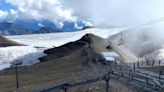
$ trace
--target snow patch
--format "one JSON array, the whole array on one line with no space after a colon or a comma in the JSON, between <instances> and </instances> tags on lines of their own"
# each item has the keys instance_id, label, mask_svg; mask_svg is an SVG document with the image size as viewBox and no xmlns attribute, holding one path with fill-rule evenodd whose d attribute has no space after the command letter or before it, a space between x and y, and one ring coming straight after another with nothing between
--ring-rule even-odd
<instances>
[{"instance_id":1,"label":"snow patch","mask_svg":"<svg viewBox=\"0 0 164 92\"><path fill-rule=\"evenodd\" d=\"M44 56L43 50L40 50L35 48L31 46L13 46L11 47L1 47L0 50L0 70L2 70L6 68L9 68L10 66L10 62L12 62L18 59L22 61L23 62L22 64L23 66L27 65L31 65L35 64L39 62L38 58L42 57L43 56Z\"/></svg>"}]
</instances>

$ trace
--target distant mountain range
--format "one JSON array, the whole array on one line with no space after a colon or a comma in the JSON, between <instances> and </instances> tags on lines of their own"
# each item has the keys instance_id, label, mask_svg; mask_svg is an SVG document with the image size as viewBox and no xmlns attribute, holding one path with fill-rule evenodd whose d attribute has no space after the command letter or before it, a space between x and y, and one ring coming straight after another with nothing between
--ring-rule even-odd
<instances>
[{"instance_id":1,"label":"distant mountain range","mask_svg":"<svg viewBox=\"0 0 164 92\"><path fill-rule=\"evenodd\" d=\"M55 29L48 27L41 27L34 25L31 24L27 25L29 24L25 25L27 24L16 23L4 22L0 22L0 35L20 35L27 34L42 33L50 33L55 32L59 32L62 30L56 29ZM36 27L34 28L31 27Z\"/></svg>"},{"instance_id":2,"label":"distant mountain range","mask_svg":"<svg viewBox=\"0 0 164 92\"><path fill-rule=\"evenodd\" d=\"M32 34L48 33L61 32L66 32L75 31L80 30L74 27L75 23L71 22L64 22L64 24L63 28L60 29L53 23L49 21L43 21L27 20L16 20L15 22L11 22L1 21L0 24L0 35L17 35Z\"/></svg>"}]
</instances>

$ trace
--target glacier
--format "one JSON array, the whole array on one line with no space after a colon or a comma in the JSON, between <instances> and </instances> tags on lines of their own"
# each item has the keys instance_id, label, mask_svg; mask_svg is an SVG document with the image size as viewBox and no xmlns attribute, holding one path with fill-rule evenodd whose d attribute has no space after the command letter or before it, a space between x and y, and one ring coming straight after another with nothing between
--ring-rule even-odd
<instances>
[{"instance_id":1,"label":"glacier","mask_svg":"<svg viewBox=\"0 0 164 92\"><path fill-rule=\"evenodd\" d=\"M17 42L22 43L26 45L32 46L41 47L49 48L56 47L60 46L69 42L71 42L75 41L79 39L86 34L89 33L96 35L103 38L107 38L112 35L116 34L126 29L127 28L114 28L106 29L100 28L102 29L98 28L90 28L92 29L87 29L82 31L70 32L53 33L43 34L35 34L27 35L11 36L5 36L8 38Z\"/></svg>"},{"instance_id":2,"label":"glacier","mask_svg":"<svg viewBox=\"0 0 164 92\"><path fill-rule=\"evenodd\" d=\"M124 28L113 28L107 29L94 28L90 29L87 29L82 31L70 32L53 33L43 34L38 34L24 35L8 36L4 36L9 39L23 44L28 46L18 46L4 47L0 47L0 70L2 70L10 67L10 62L17 61L15 60L20 60L24 63L21 65L26 66L32 65L38 63L39 63L38 57L39 58L45 55L43 52L46 49L60 46L67 43L75 41L79 39L85 35L85 34L90 33L101 37L105 39L112 35L116 34L126 29ZM44 47L44 50L43 48L41 49L35 48L37 47Z\"/></svg>"}]
</instances>

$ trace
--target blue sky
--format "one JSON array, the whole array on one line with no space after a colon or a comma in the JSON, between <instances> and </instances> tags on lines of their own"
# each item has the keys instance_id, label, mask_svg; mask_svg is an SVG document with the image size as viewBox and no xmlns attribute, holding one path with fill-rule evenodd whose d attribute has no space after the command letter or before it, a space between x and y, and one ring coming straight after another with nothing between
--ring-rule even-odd
<instances>
[{"instance_id":1,"label":"blue sky","mask_svg":"<svg viewBox=\"0 0 164 92\"><path fill-rule=\"evenodd\" d=\"M7 2L6 4L4 0L0 0L0 10L7 11L9 11L11 9L16 9L16 7L8 3Z\"/></svg>"}]
</instances>

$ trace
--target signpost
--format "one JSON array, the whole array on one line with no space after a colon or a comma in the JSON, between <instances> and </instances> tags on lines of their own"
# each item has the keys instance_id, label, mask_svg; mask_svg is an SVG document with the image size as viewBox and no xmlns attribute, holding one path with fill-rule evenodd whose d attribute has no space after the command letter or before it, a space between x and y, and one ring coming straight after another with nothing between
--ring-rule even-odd
<instances>
[{"instance_id":1,"label":"signpost","mask_svg":"<svg viewBox=\"0 0 164 92\"><path fill-rule=\"evenodd\" d=\"M11 67L15 67L15 71L16 79L16 88L19 89L19 83L18 70L17 72L18 68L19 67L17 66L22 64L22 61L21 60L17 60L15 61L10 63L11 65Z\"/></svg>"}]
</instances>

